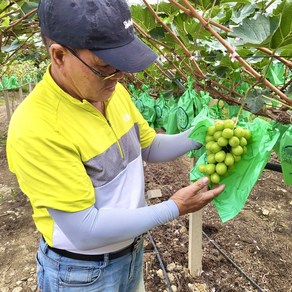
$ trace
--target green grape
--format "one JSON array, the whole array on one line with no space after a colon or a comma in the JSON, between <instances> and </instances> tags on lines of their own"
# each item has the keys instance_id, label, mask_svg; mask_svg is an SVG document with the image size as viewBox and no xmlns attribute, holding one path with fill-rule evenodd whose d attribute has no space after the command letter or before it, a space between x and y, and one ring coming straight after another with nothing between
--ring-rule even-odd
<instances>
[{"instance_id":1,"label":"green grape","mask_svg":"<svg viewBox=\"0 0 292 292\"><path fill-rule=\"evenodd\" d=\"M246 146L247 144L247 142L246 138L242 137L240 139L240 146Z\"/></svg>"},{"instance_id":2,"label":"green grape","mask_svg":"<svg viewBox=\"0 0 292 292\"><path fill-rule=\"evenodd\" d=\"M211 164L216 163L215 156L215 155L216 154L212 153L208 155L207 158L207 162Z\"/></svg>"},{"instance_id":3,"label":"green grape","mask_svg":"<svg viewBox=\"0 0 292 292\"><path fill-rule=\"evenodd\" d=\"M206 165L204 164L202 164L198 166L198 170L202 173L205 173L206 169Z\"/></svg>"},{"instance_id":4,"label":"green grape","mask_svg":"<svg viewBox=\"0 0 292 292\"><path fill-rule=\"evenodd\" d=\"M237 162L241 160L241 156L235 155L233 155L235 163L236 162Z\"/></svg>"},{"instance_id":5,"label":"green grape","mask_svg":"<svg viewBox=\"0 0 292 292\"><path fill-rule=\"evenodd\" d=\"M214 137L210 135L207 135L205 138L205 142L207 143L211 141L214 141Z\"/></svg>"},{"instance_id":6,"label":"green grape","mask_svg":"<svg viewBox=\"0 0 292 292\"><path fill-rule=\"evenodd\" d=\"M229 138L233 137L234 133L232 129L228 128L225 128L222 132L222 137L226 138L227 139L231 139Z\"/></svg>"},{"instance_id":7,"label":"green grape","mask_svg":"<svg viewBox=\"0 0 292 292\"><path fill-rule=\"evenodd\" d=\"M214 142L211 147L210 149L213 153L217 153L218 152L222 149L218 144L219 143Z\"/></svg>"},{"instance_id":8,"label":"green grape","mask_svg":"<svg viewBox=\"0 0 292 292\"><path fill-rule=\"evenodd\" d=\"M205 170L206 174L210 175L214 173L215 171L215 164L208 164L207 163L206 168Z\"/></svg>"},{"instance_id":9,"label":"green grape","mask_svg":"<svg viewBox=\"0 0 292 292\"><path fill-rule=\"evenodd\" d=\"M220 176L216 173L212 173L214 174L211 174L210 178L211 182L215 184L219 183L220 179Z\"/></svg>"},{"instance_id":10,"label":"green grape","mask_svg":"<svg viewBox=\"0 0 292 292\"><path fill-rule=\"evenodd\" d=\"M218 140L222 135L222 131L216 131L213 136L215 141L219 141Z\"/></svg>"},{"instance_id":11,"label":"green grape","mask_svg":"<svg viewBox=\"0 0 292 292\"><path fill-rule=\"evenodd\" d=\"M245 130L239 127L238 127L234 129L234 135L239 138L242 138L244 136L245 132Z\"/></svg>"},{"instance_id":12,"label":"green grape","mask_svg":"<svg viewBox=\"0 0 292 292\"><path fill-rule=\"evenodd\" d=\"M231 169L236 168L236 162L240 161L242 156L247 152L249 141L247 141L251 138L251 134L250 130L244 129L240 127L236 127L236 125L234 121L230 119L224 121L220 120L214 122L216 123L207 129L207 133L205 138L206 146L206 164L198 165L198 170L202 173L208 176L211 183L217 184L220 180L222 176L228 175L228 170Z\"/></svg>"},{"instance_id":13,"label":"green grape","mask_svg":"<svg viewBox=\"0 0 292 292\"><path fill-rule=\"evenodd\" d=\"M227 146L228 144L228 140L226 138L222 137L221 137L217 140L217 144L221 147Z\"/></svg>"},{"instance_id":14,"label":"green grape","mask_svg":"<svg viewBox=\"0 0 292 292\"><path fill-rule=\"evenodd\" d=\"M224 127L225 129L229 128L230 129L234 129L235 125L234 121L230 119L226 120L224 122Z\"/></svg>"},{"instance_id":15,"label":"green grape","mask_svg":"<svg viewBox=\"0 0 292 292\"><path fill-rule=\"evenodd\" d=\"M239 145L240 142L238 138L234 136L229 139L229 144L231 147L235 147Z\"/></svg>"},{"instance_id":16,"label":"green grape","mask_svg":"<svg viewBox=\"0 0 292 292\"><path fill-rule=\"evenodd\" d=\"M244 136L248 141L251 137L251 131L247 129L245 129L244 132Z\"/></svg>"},{"instance_id":17,"label":"green grape","mask_svg":"<svg viewBox=\"0 0 292 292\"><path fill-rule=\"evenodd\" d=\"M243 148L239 145L235 147L232 147L231 152L235 155L239 156L243 154Z\"/></svg>"},{"instance_id":18,"label":"green grape","mask_svg":"<svg viewBox=\"0 0 292 292\"><path fill-rule=\"evenodd\" d=\"M214 132L215 134L216 129L214 125L212 126L210 126L207 131L208 135L213 136Z\"/></svg>"},{"instance_id":19,"label":"green grape","mask_svg":"<svg viewBox=\"0 0 292 292\"><path fill-rule=\"evenodd\" d=\"M224 128L224 122L222 121L216 121L215 123L215 127L216 131L222 131Z\"/></svg>"},{"instance_id":20,"label":"green grape","mask_svg":"<svg viewBox=\"0 0 292 292\"><path fill-rule=\"evenodd\" d=\"M227 172L227 165L226 167L225 163L221 162L219 163L217 163L215 169L216 173L221 176L226 174Z\"/></svg>"},{"instance_id":21,"label":"green grape","mask_svg":"<svg viewBox=\"0 0 292 292\"><path fill-rule=\"evenodd\" d=\"M214 159L215 157L216 162L221 162L225 160L226 154L222 149L221 151L220 151L216 153Z\"/></svg>"},{"instance_id":22,"label":"green grape","mask_svg":"<svg viewBox=\"0 0 292 292\"><path fill-rule=\"evenodd\" d=\"M212 145L216 142L214 141L209 141L206 145L206 149L209 150L211 150Z\"/></svg>"},{"instance_id":23,"label":"green grape","mask_svg":"<svg viewBox=\"0 0 292 292\"><path fill-rule=\"evenodd\" d=\"M227 153L225 158L224 162L227 166L231 166L234 165L234 161L235 161L234 157L231 153Z\"/></svg>"}]
</instances>

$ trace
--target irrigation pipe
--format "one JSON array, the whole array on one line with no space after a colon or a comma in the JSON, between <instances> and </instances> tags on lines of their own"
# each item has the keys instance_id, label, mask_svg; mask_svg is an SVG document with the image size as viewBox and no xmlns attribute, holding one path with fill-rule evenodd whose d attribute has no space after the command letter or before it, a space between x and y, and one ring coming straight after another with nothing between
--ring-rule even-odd
<instances>
[{"instance_id":1,"label":"irrigation pipe","mask_svg":"<svg viewBox=\"0 0 292 292\"><path fill-rule=\"evenodd\" d=\"M156 255L162 269L163 273L166 283L168 291L169 292L173 292L172 288L171 287L170 281L165 268L164 264L157 248L153 238L150 232L148 230L147 235L147 236L149 239L154 248L154 251Z\"/></svg>"},{"instance_id":2,"label":"irrigation pipe","mask_svg":"<svg viewBox=\"0 0 292 292\"><path fill-rule=\"evenodd\" d=\"M282 168L280 164L268 163L267 163L265 167L265 169L271 170L282 173Z\"/></svg>"},{"instance_id":3,"label":"irrigation pipe","mask_svg":"<svg viewBox=\"0 0 292 292\"><path fill-rule=\"evenodd\" d=\"M229 262L243 275L244 275L247 280L251 283L253 287L255 287L258 291L263 292L265 291L253 281L238 265L230 258L228 256L224 251L220 249L220 247L216 244L214 240L212 240L203 230L203 235L207 238L209 242L213 244L214 246L227 260Z\"/></svg>"}]
</instances>

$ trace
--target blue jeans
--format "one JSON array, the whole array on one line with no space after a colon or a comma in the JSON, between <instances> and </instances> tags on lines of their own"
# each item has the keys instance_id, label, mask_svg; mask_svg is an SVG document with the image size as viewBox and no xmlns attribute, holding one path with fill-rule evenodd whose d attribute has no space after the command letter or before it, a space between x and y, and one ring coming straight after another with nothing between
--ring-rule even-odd
<instances>
[{"instance_id":1,"label":"blue jeans","mask_svg":"<svg viewBox=\"0 0 292 292\"><path fill-rule=\"evenodd\" d=\"M90 291L95 292L136 292L145 291L143 279L143 239L133 252L113 260L108 260L107 253L102 261L86 261L73 259L61 256L48 248L48 245L41 239L38 251L36 256L37 264L37 273L38 289L43 292L86 292Z\"/></svg>"}]
</instances>

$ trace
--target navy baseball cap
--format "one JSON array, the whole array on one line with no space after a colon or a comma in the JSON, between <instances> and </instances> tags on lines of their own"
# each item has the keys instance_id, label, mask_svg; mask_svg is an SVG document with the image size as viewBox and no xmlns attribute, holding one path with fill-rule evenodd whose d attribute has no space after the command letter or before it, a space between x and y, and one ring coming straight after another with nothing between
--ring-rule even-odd
<instances>
[{"instance_id":1,"label":"navy baseball cap","mask_svg":"<svg viewBox=\"0 0 292 292\"><path fill-rule=\"evenodd\" d=\"M129 72L136 72L144 70L157 59L158 55L135 35L129 7L125 0L40 0L38 7L38 16L41 30L43 34L59 44L76 49L89 49L97 56L107 63L120 71Z\"/></svg>"}]
</instances>

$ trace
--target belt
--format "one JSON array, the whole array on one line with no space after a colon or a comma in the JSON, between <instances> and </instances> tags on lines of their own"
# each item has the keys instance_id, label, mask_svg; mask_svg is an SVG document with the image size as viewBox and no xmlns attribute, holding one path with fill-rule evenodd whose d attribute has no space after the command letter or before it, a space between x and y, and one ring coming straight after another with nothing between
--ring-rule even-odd
<instances>
[{"instance_id":1,"label":"belt","mask_svg":"<svg viewBox=\"0 0 292 292\"><path fill-rule=\"evenodd\" d=\"M86 261L103 261L108 254L108 259L111 260L121 257L130 253L131 253L137 249L139 245L143 242L144 235L145 234L141 235L136 238L135 239L132 244L116 252L109 253L105 254L94 255L86 254L81 254L75 253L65 250L52 247L48 246L48 250L49 249L62 256L74 259Z\"/></svg>"}]
</instances>

